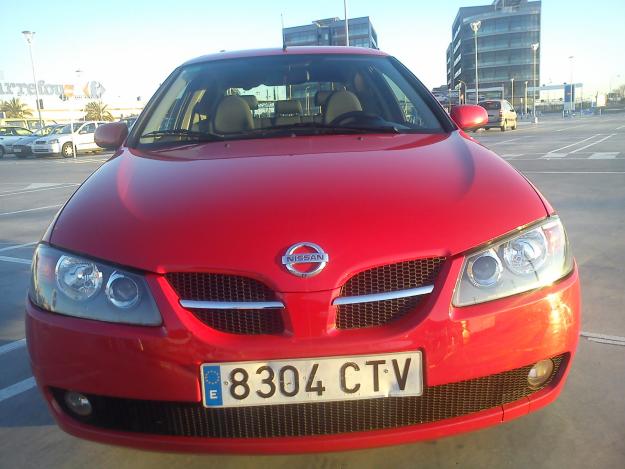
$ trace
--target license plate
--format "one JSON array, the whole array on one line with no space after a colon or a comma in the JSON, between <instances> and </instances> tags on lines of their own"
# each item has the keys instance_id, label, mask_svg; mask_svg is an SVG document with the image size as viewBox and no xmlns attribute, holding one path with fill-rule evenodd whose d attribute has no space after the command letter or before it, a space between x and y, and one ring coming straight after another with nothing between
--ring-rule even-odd
<instances>
[{"instance_id":1,"label":"license plate","mask_svg":"<svg viewBox=\"0 0 625 469\"><path fill-rule=\"evenodd\" d=\"M13 148L13 152L16 153L21 153L21 148Z\"/></svg>"},{"instance_id":2,"label":"license plate","mask_svg":"<svg viewBox=\"0 0 625 469\"><path fill-rule=\"evenodd\" d=\"M251 362L208 363L200 365L204 407L222 407L252 406L389 397L420 396L423 391L422 356L420 351L377 355L364 355L341 357L295 359L280 361Z\"/></svg>"}]
</instances>

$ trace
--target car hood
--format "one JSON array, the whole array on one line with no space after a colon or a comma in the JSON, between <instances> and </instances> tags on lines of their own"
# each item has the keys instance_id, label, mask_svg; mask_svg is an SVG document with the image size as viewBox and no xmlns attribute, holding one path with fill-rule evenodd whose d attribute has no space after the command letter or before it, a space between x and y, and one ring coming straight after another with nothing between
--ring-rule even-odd
<instances>
[{"instance_id":1,"label":"car hood","mask_svg":"<svg viewBox=\"0 0 625 469\"><path fill-rule=\"evenodd\" d=\"M52 244L115 263L152 272L191 271L222 272L256 277L279 291L312 291L336 288L355 271L382 264L423 257L456 255L548 214L535 189L504 160L460 132L437 135L323 136L252 140L191 145L146 154L125 147L95 172L66 204L49 238ZM326 268L316 276L304 279L289 274L280 261L288 247L302 240L320 245L330 257Z\"/></svg>"}]
</instances>

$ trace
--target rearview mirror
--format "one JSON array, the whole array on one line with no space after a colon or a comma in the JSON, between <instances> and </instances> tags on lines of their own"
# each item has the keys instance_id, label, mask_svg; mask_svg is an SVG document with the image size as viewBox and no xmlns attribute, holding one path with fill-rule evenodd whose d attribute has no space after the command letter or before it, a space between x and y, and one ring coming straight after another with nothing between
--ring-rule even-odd
<instances>
[{"instance_id":1,"label":"rearview mirror","mask_svg":"<svg viewBox=\"0 0 625 469\"><path fill-rule=\"evenodd\" d=\"M459 105L452 107L450 115L456 124L463 130L475 130L487 124L488 120L488 116L487 112L483 107L476 105Z\"/></svg>"},{"instance_id":2,"label":"rearview mirror","mask_svg":"<svg viewBox=\"0 0 625 469\"><path fill-rule=\"evenodd\" d=\"M122 122L115 122L113 123L104 124L97 127L94 138L97 145L102 148L111 150L115 150L122 145L128 135L128 128L126 124Z\"/></svg>"}]
</instances>

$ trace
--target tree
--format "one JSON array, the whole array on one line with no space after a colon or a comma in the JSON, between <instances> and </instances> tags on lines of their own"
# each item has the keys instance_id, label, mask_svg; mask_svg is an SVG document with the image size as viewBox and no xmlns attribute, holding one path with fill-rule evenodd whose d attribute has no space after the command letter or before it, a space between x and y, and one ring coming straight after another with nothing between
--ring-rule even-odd
<instances>
[{"instance_id":1,"label":"tree","mask_svg":"<svg viewBox=\"0 0 625 469\"><path fill-rule=\"evenodd\" d=\"M112 115L108 110L106 105L101 102L103 101L91 101L85 105L85 107L82 111L86 113L84 120L109 121L113 121L114 119Z\"/></svg>"},{"instance_id":2,"label":"tree","mask_svg":"<svg viewBox=\"0 0 625 469\"><path fill-rule=\"evenodd\" d=\"M0 103L0 110L5 113L7 118L24 118L33 116L32 112L25 103L20 102L19 98L12 98L11 100Z\"/></svg>"}]
</instances>

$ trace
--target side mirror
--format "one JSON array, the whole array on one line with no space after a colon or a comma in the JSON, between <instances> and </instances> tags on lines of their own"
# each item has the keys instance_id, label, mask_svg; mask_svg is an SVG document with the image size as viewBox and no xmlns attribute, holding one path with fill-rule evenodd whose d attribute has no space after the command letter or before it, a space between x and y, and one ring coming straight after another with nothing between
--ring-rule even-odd
<instances>
[{"instance_id":1,"label":"side mirror","mask_svg":"<svg viewBox=\"0 0 625 469\"><path fill-rule=\"evenodd\" d=\"M455 123L463 130L475 130L487 124L488 120L488 116L487 112L483 107L476 105L459 105L452 107L450 114Z\"/></svg>"},{"instance_id":2,"label":"side mirror","mask_svg":"<svg viewBox=\"0 0 625 469\"><path fill-rule=\"evenodd\" d=\"M97 127L94 138L96 144L100 147L105 149L114 150L118 149L123 143L128 135L128 128L126 124L121 122L116 122L112 123L104 124Z\"/></svg>"}]
</instances>

